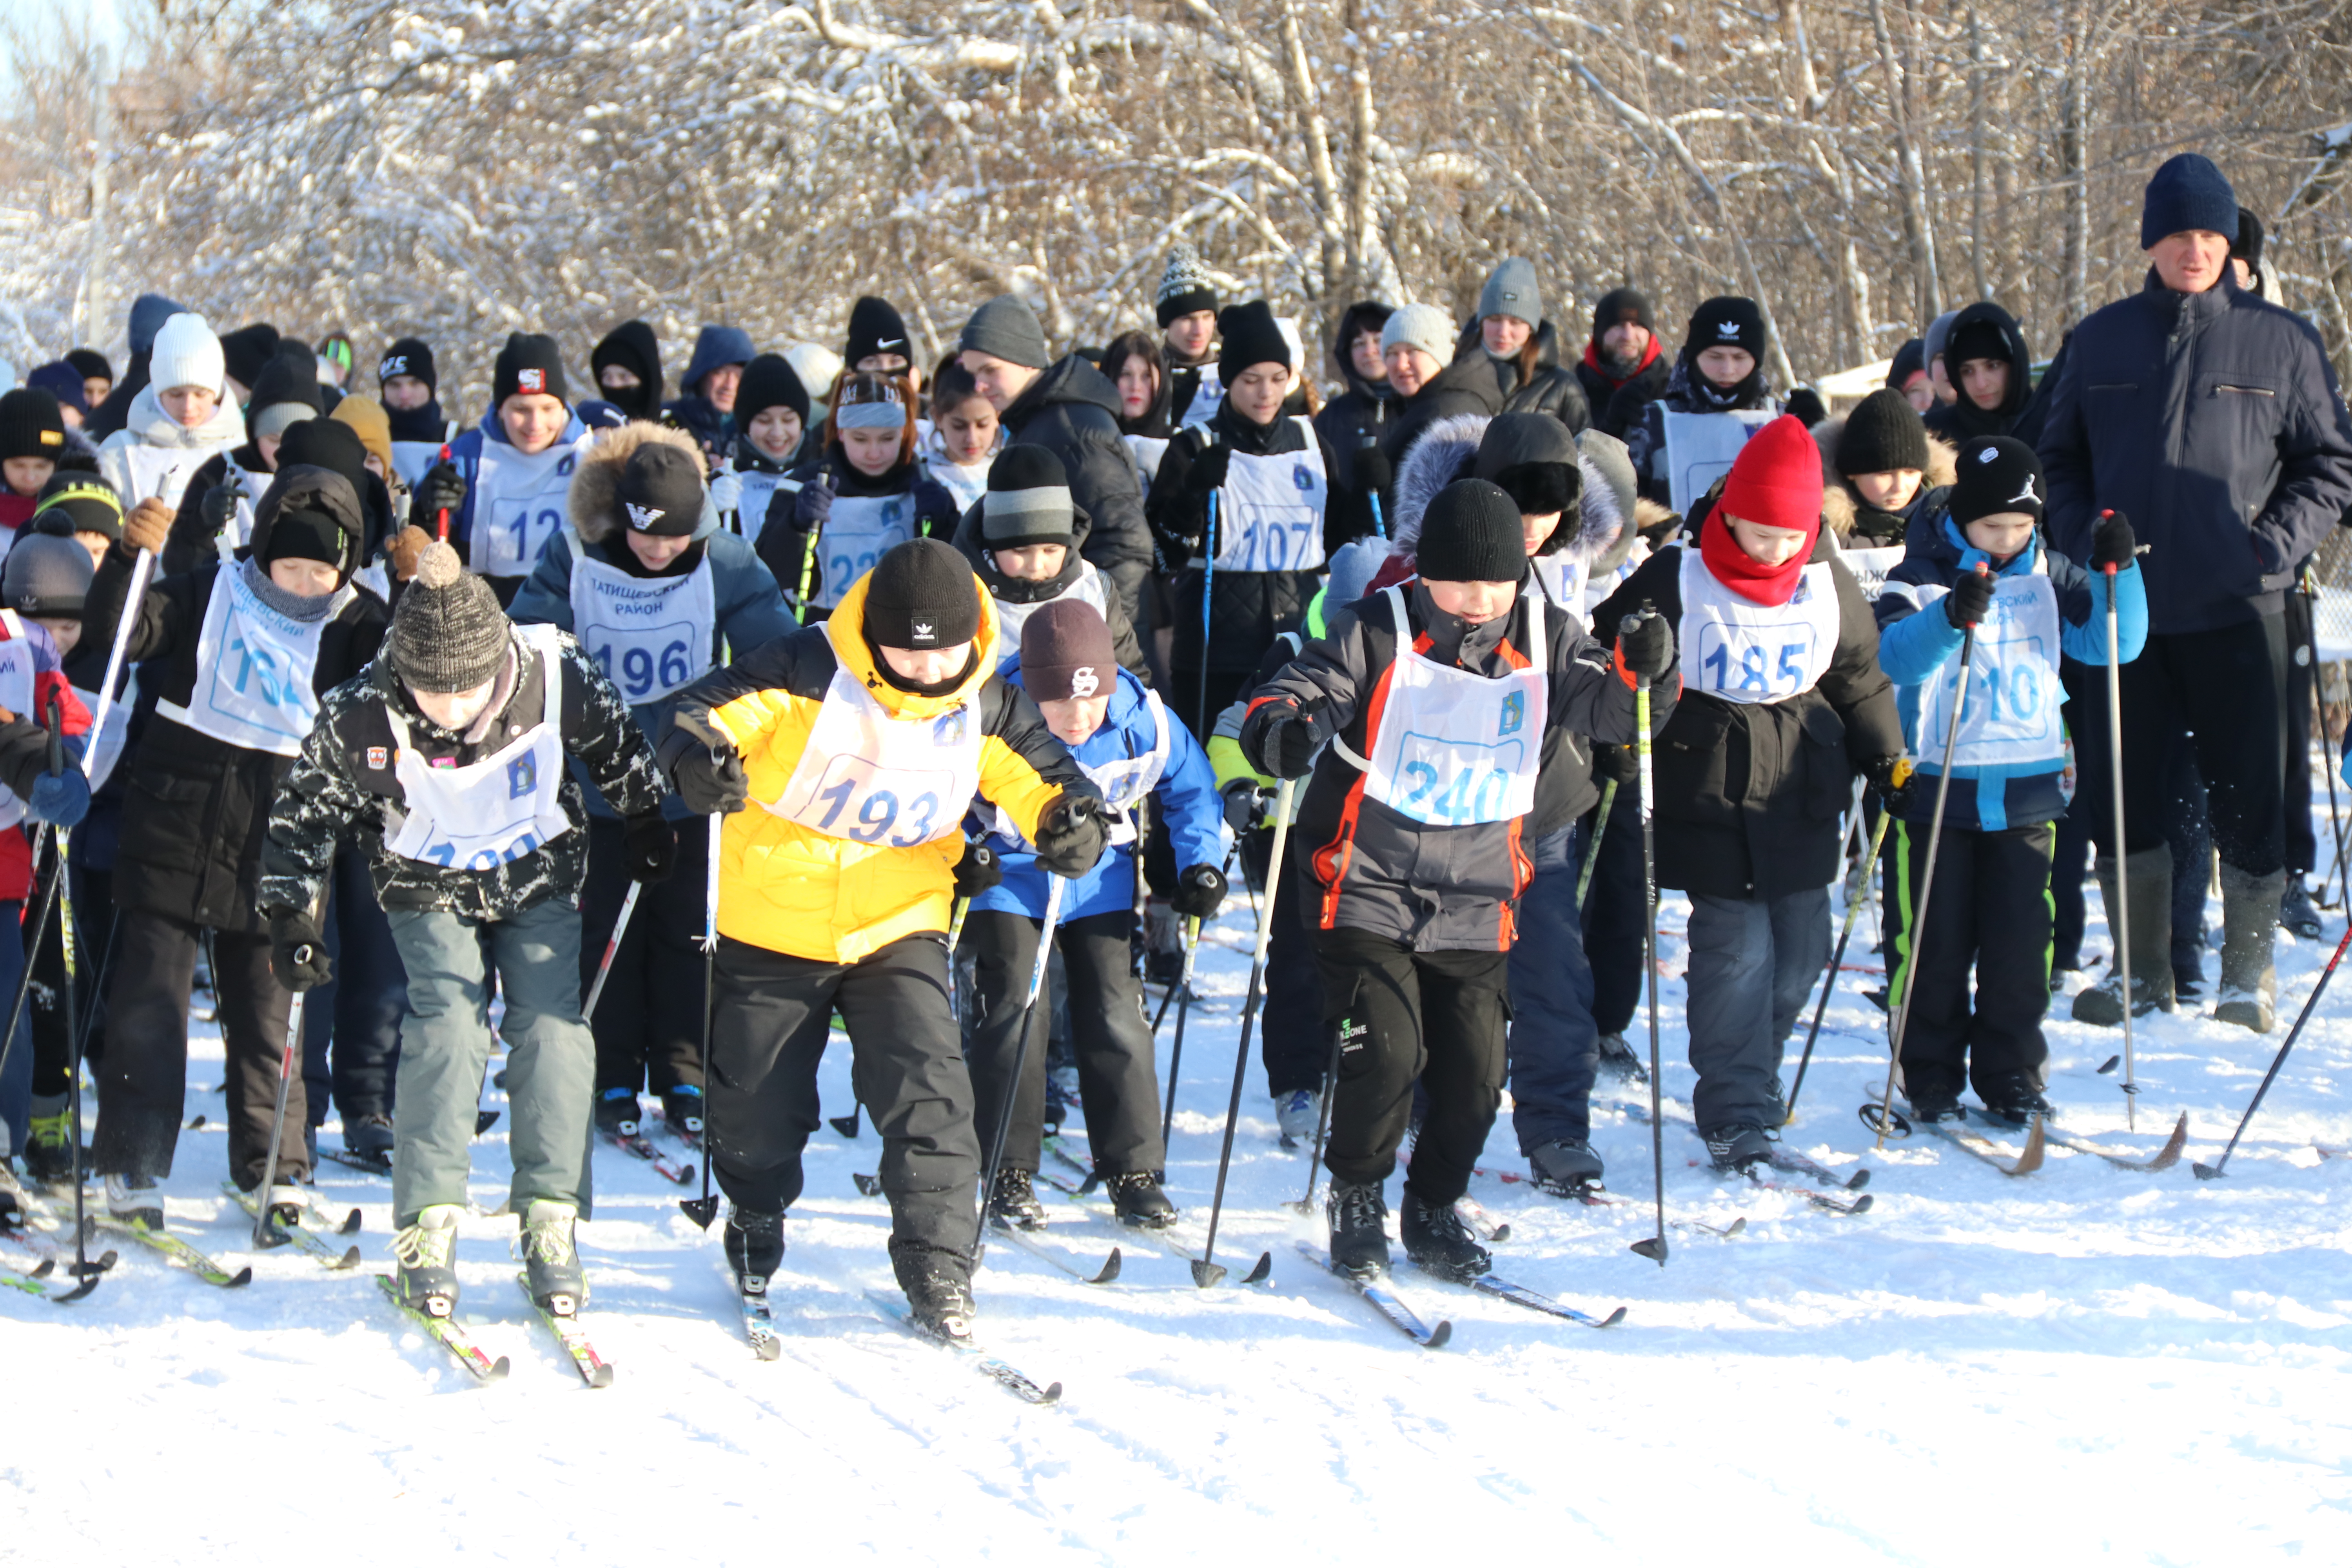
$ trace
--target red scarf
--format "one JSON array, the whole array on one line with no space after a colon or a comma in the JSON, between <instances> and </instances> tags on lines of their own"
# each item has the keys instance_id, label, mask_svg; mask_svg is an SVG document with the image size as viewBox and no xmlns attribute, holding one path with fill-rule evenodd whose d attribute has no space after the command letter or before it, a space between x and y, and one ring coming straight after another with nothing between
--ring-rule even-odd
<instances>
[{"instance_id":1,"label":"red scarf","mask_svg":"<svg viewBox=\"0 0 2352 1568\"><path fill-rule=\"evenodd\" d=\"M1719 506L1710 510L1700 529L1699 548L1704 563L1721 584L1756 604L1778 606L1787 604L1793 595L1818 537L1817 531L1808 547L1778 566L1768 566L1750 556L1735 539Z\"/></svg>"},{"instance_id":2,"label":"red scarf","mask_svg":"<svg viewBox=\"0 0 2352 1568\"><path fill-rule=\"evenodd\" d=\"M1589 342L1582 356L1583 365L1609 383L1612 390L1620 388L1644 371L1661 356L1662 347L1658 339L1654 333L1650 338L1645 356L1636 367L1622 377L1615 375L1599 357L1596 342Z\"/></svg>"}]
</instances>

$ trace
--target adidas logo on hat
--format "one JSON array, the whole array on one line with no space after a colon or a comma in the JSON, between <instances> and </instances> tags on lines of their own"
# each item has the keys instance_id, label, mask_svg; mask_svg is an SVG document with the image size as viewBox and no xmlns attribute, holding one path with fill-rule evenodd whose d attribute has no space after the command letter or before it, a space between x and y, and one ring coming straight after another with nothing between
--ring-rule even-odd
<instances>
[{"instance_id":1,"label":"adidas logo on hat","mask_svg":"<svg viewBox=\"0 0 2352 1568\"><path fill-rule=\"evenodd\" d=\"M635 503L625 503L633 527L642 531L650 528L652 524L667 515L663 509L641 506Z\"/></svg>"},{"instance_id":2,"label":"adidas logo on hat","mask_svg":"<svg viewBox=\"0 0 2352 1568\"><path fill-rule=\"evenodd\" d=\"M918 617L911 621L911 637L915 646L931 646L937 641L936 623L933 619Z\"/></svg>"},{"instance_id":3,"label":"adidas logo on hat","mask_svg":"<svg viewBox=\"0 0 2352 1568\"><path fill-rule=\"evenodd\" d=\"M1735 320L1728 320L1718 322L1717 329L1719 337L1727 339L1737 339L1740 334L1740 323Z\"/></svg>"}]
</instances>

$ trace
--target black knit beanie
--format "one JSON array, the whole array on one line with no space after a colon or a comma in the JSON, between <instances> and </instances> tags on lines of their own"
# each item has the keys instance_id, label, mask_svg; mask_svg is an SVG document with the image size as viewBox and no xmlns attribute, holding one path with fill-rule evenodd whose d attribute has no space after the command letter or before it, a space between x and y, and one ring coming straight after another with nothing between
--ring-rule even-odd
<instances>
[{"instance_id":1,"label":"black knit beanie","mask_svg":"<svg viewBox=\"0 0 2352 1568\"><path fill-rule=\"evenodd\" d=\"M58 399L48 392L32 387L17 387L0 395L0 458L39 458L54 461L65 454L66 445L62 416Z\"/></svg>"},{"instance_id":2,"label":"black knit beanie","mask_svg":"<svg viewBox=\"0 0 2352 1568\"><path fill-rule=\"evenodd\" d=\"M1848 415L1835 448L1833 463L1840 475L1888 472L1900 469L1925 470L1928 465L1927 436L1923 421L1902 392L1882 386L1863 399Z\"/></svg>"},{"instance_id":3,"label":"black knit beanie","mask_svg":"<svg viewBox=\"0 0 2352 1568\"><path fill-rule=\"evenodd\" d=\"M404 336L392 343L378 363L377 371L380 384L396 376L405 375L423 381L430 391L437 395L437 375L431 348L423 339Z\"/></svg>"},{"instance_id":4,"label":"black knit beanie","mask_svg":"<svg viewBox=\"0 0 2352 1568\"><path fill-rule=\"evenodd\" d=\"M701 521L704 493L700 464L691 455L666 443L647 443L637 447L630 456L614 488L621 511L621 519L630 531L667 537L691 536Z\"/></svg>"},{"instance_id":5,"label":"black knit beanie","mask_svg":"<svg viewBox=\"0 0 2352 1568\"><path fill-rule=\"evenodd\" d=\"M917 650L942 648L974 640L980 630L982 590L966 559L944 541L926 538L906 542L883 553L867 580L863 625L866 638L877 647Z\"/></svg>"},{"instance_id":6,"label":"black knit beanie","mask_svg":"<svg viewBox=\"0 0 2352 1568\"><path fill-rule=\"evenodd\" d=\"M68 534L86 531L104 534L110 541L121 539L124 510L119 495L109 481L92 473L61 469L40 490L34 527L44 531L55 531Z\"/></svg>"},{"instance_id":7,"label":"black knit beanie","mask_svg":"<svg viewBox=\"0 0 2352 1568\"><path fill-rule=\"evenodd\" d=\"M1985 437L1969 441L1959 455L1957 478L1948 502L1951 520L1959 526L1994 513L2019 512L2032 516L2038 523L2042 517L2044 487L2041 467L2032 447L2011 437Z\"/></svg>"},{"instance_id":8,"label":"black knit beanie","mask_svg":"<svg viewBox=\"0 0 2352 1568\"><path fill-rule=\"evenodd\" d=\"M1253 300L1228 307L1221 312L1218 323L1221 343L1218 363L1221 379L1229 386L1251 366L1273 362L1296 370L1293 353L1265 301Z\"/></svg>"},{"instance_id":9,"label":"black knit beanie","mask_svg":"<svg viewBox=\"0 0 2352 1568\"><path fill-rule=\"evenodd\" d=\"M278 328L265 322L256 322L219 335L226 374L241 385L251 389L267 366L277 356L281 340ZM303 356L308 361L311 360L307 352Z\"/></svg>"},{"instance_id":10,"label":"black knit beanie","mask_svg":"<svg viewBox=\"0 0 2352 1568\"><path fill-rule=\"evenodd\" d=\"M383 648L390 666L413 690L438 694L468 691L490 682L500 671L509 642L509 624L487 580L467 571L454 548L438 540L428 544L419 557L416 576L403 589Z\"/></svg>"},{"instance_id":11,"label":"black knit beanie","mask_svg":"<svg viewBox=\"0 0 2352 1568\"><path fill-rule=\"evenodd\" d=\"M1623 287L1608 291L1597 301L1593 310L1591 340L1596 346L1610 329L1629 322L1639 324L1654 334L1655 329L1652 308L1644 294L1635 288Z\"/></svg>"},{"instance_id":12,"label":"black knit beanie","mask_svg":"<svg viewBox=\"0 0 2352 1568\"><path fill-rule=\"evenodd\" d=\"M738 391L734 413L740 425L747 426L762 410L777 406L790 407L806 425L811 406L808 394L788 361L779 354L764 353L754 357L746 366Z\"/></svg>"},{"instance_id":13,"label":"black knit beanie","mask_svg":"<svg viewBox=\"0 0 2352 1568\"><path fill-rule=\"evenodd\" d=\"M368 454L362 438L348 425L332 419L308 419L286 427L278 456L278 471L299 466L321 468L341 475L363 506L371 494L371 477L365 466Z\"/></svg>"},{"instance_id":14,"label":"black knit beanie","mask_svg":"<svg viewBox=\"0 0 2352 1568\"><path fill-rule=\"evenodd\" d=\"M1755 300L1742 297L1717 297L1701 304L1691 317L1685 354L1695 364L1698 355L1710 347L1731 347L1745 350L1761 364L1765 353L1766 337L1761 309Z\"/></svg>"},{"instance_id":15,"label":"black knit beanie","mask_svg":"<svg viewBox=\"0 0 2352 1568\"><path fill-rule=\"evenodd\" d=\"M520 395L546 395L568 402L566 383L560 347L551 335L511 332L495 361L492 406L501 405L509 396Z\"/></svg>"},{"instance_id":16,"label":"black knit beanie","mask_svg":"<svg viewBox=\"0 0 2352 1568\"><path fill-rule=\"evenodd\" d=\"M110 363L104 354L93 349L83 347L69 351L63 358L87 379L96 378L103 379L111 384L116 379Z\"/></svg>"},{"instance_id":17,"label":"black knit beanie","mask_svg":"<svg viewBox=\"0 0 2352 1568\"><path fill-rule=\"evenodd\" d=\"M845 363L854 370L864 358L883 354L897 355L912 363L911 343L902 316L890 303L875 296L862 296L853 304L843 356Z\"/></svg>"},{"instance_id":18,"label":"black knit beanie","mask_svg":"<svg viewBox=\"0 0 2352 1568\"><path fill-rule=\"evenodd\" d=\"M1519 507L1502 488L1487 480L1468 478L1449 485L1428 505L1416 548L1418 575L1426 581L1518 583L1525 575L1527 560Z\"/></svg>"},{"instance_id":19,"label":"black knit beanie","mask_svg":"<svg viewBox=\"0 0 2352 1568\"><path fill-rule=\"evenodd\" d=\"M261 563L265 566L278 559L299 559L320 563L334 568L340 574L352 563L345 558L350 553L348 538L340 522L323 511L299 508L288 508L279 512L266 535Z\"/></svg>"}]
</instances>

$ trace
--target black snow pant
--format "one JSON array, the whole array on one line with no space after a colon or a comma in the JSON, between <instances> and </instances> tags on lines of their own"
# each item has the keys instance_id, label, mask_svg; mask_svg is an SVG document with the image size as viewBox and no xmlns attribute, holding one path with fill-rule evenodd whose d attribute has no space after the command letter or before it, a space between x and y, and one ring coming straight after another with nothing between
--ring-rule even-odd
<instances>
[{"instance_id":1,"label":"black snow pant","mask_svg":"<svg viewBox=\"0 0 2352 1568\"><path fill-rule=\"evenodd\" d=\"M2266 877L2285 865L2284 795L2286 632L2284 616L2275 615L2210 631L2150 635L2141 657L2121 667L2126 855L2161 847L2169 804L2168 757L2177 733L2192 733L2197 770L2204 784L2214 847L2222 863L2252 877ZM2105 800L2107 733L2105 671L2067 660L2062 667L2072 701L2082 795ZM2113 854L2111 812L2094 809L2089 825L2091 839L2103 853Z\"/></svg>"},{"instance_id":2,"label":"black snow pant","mask_svg":"<svg viewBox=\"0 0 2352 1568\"><path fill-rule=\"evenodd\" d=\"M1408 1129L1417 1080L1430 1101L1405 1177L1405 1189L1426 1204L1449 1206L1464 1195L1498 1111L1507 1060L1507 952L1457 950L1417 952L1396 940L1347 928L1316 931L1314 948L1324 987L1327 1026L1339 1032L1341 1046L1326 1162L1335 1177L1353 1182L1385 1183Z\"/></svg>"},{"instance_id":3,"label":"black snow pant","mask_svg":"<svg viewBox=\"0 0 2352 1568\"><path fill-rule=\"evenodd\" d=\"M1295 853L1276 887L1257 1036L1270 1097L1278 1100L1298 1089L1319 1093L1329 1064L1330 1036L1325 1026L1325 1000L1312 942L1315 907L1301 857ZM1246 883L1263 899L1272 845L1272 829L1255 828L1241 837L1240 860Z\"/></svg>"},{"instance_id":4,"label":"black snow pant","mask_svg":"<svg viewBox=\"0 0 2352 1568\"><path fill-rule=\"evenodd\" d=\"M2207 792L2198 771L2194 738L2184 731L2175 736L2168 756L2163 798L2166 806L2162 832L2172 860L2171 933L2169 960L2179 987L2184 979L2192 986L2201 983L2202 952L2206 945L2204 915L2211 876L2212 840ZM2112 820L2112 802L2109 796L2108 816Z\"/></svg>"},{"instance_id":5,"label":"black snow pant","mask_svg":"<svg viewBox=\"0 0 2352 1568\"><path fill-rule=\"evenodd\" d=\"M669 878L644 885L590 1024L596 1046L596 1093L648 1089L658 1096L680 1086L703 1088L700 1055L706 960L698 943L705 930L709 848L707 818L679 821L676 861ZM625 861L625 827L617 819L592 816L589 823L590 865L582 900L581 985L583 1004L631 884Z\"/></svg>"},{"instance_id":6,"label":"black snow pant","mask_svg":"<svg viewBox=\"0 0 2352 1568\"><path fill-rule=\"evenodd\" d=\"M2075 971L2081 968L2081 946L2086 921L2084 879L2089 871L2090 844L2088 820L2095 807L2079 789L2068 811L2053 825L2054 845L2051 878L2053 906L2053 971Z\"/></svg>"},{"instance_id":7,"label":"black snow pant","mask_svg":"<svg viewBox=\"0 0 2352 1568\"><path fill-rule=\"evenodd\" d=\"M2037 1088L2043 1082L2048 1054L2041 1025L2048 1005L2052 909L2049 883L2054 834L2049 823L1986 832L1946 822L1924 927L1919 922L1918 902L1927 864L1928 826L1898 819L1892 832L1895 897L1889 912L1895 933L1890 995L1898 999L1908 984L1911 1002L1904 1036L1901 1070L1906 1094L1942 1092L1957 1096L1966 1080L1984 1094L1989 1083L2003 1075L2025 1072Z\"/></svg>"},{"instance_id":8,"label":"black snow pant","mask_svg":"<svg viewBox=\"0 0 2352 1568\"><path fill-rule=\"evenodd\" d=\"M1066 975L1070 1026L1090 1151L1097 1174L1156 1173L1163 1168L1154 1047L1142 1011L1142 989L1129 964L1129 911L1117 910L1061 922L1055 939ZM976 910L968 915L962 940L974 954L977 1002L967 1016L965 1045L976 1109L975 1127L983 1160L1012 1100L1003 1166L1034 1173L1039 1170L1046 1070L1046 999L1043 992L1034 1011L1025 1006L1042 921L1024 914ZM1028 1047L1017 1087L1012 1079L1024 1014L1028 1021Z\"/></svg>"},{"instance_id":9,"label":"black snow pant","mask_svg":"<svg viewBox=\"0 0 2352 1568\"><path fill-rule=\"evenodd\" d=\"M1580 920L1585 952L1593 976L1593 1018L1600 1035L1623 1035L1631 1024L1643 995L1643 953L1648 918L1644 904L1644 879L1638 785L1621 785L1612 802L1605 830L1601 830L1599 805L1583 818L1588 856L1597 857Z\"/></svg>"},{"instance_id":10,"label":"black snow pant","mask_svg":"<svg viewBox=\"0 0 2352 1568\"><path fill-rule=\"evenodd\" d=\"M816 1079L833 1012L838 1008L851 1040L855 1089L884 1142L878 1178L894 1213L893 1254L918 1247L969 1258L977 1232L976 1190L981 1155L973 1127L971 1089L950 1008L944 933L902 937L853 964L798 957L722 936L716 954L711 1079L708 1087L706 1134L715 1180L731 1201L750 1210L772 1214L789 1207L803 1189L802 1151L820 1121Z\"/></svg>"},{"instance_id":11,"label":"black snow pant","mask_svg":"<svg viewBox=\"0 0 2352 1568\"><path fill-rule=\"evenodd\" d=\"M100 1105L90 1154L96 1172L155 1181L170 1174L185 1096L189 998L202 927L173 917L136 909L120 911L115 955L108 985L107 1048L97 1075ZM271 972L268 934L221 931L213 938L214 981L226 1056L230 1174L244 1190L308 1176L306 1092L299 1074L292 1083L274 1163L266 1155L292 998Z\"/></svg>"},{"instance_id":12,"label":"black snow pant","mask_svg":"<svg viewBox=\"0 0 2352 1568\"><path fill-rule=\"evenodd\" d=\"M356 840L347 838L338 847L331 873L331 886L324 932L331 970L331 982L309 993L303 1012L304 1079L311 1127L322 1126L331 1098L347 1132L364 1115L393 1112L402 1025L407 1011L406 972L373 886L368 854Z\"/></svg>"}]
</instances>

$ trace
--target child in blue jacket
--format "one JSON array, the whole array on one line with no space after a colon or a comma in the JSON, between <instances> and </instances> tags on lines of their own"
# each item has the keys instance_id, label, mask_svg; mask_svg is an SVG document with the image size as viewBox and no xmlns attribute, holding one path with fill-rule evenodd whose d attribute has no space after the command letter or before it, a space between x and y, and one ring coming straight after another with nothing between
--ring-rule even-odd
<instances>
[{"instance_id":1,"label":"child in blue jacket","mask_svg":"<svg viewBox=\"0 0 2352 1568\"><path fill-rule=\"evenodd\" d=\"M1136 808L1147 795L1169 830L1181 872L1172 901L1179 915L1209 920L1226 896L1221 860L1223 811L1212 768L1199 744L1138 678L1119 666L1103 612L1073 595L1040 604L1022 626L1020 668L1005 676L1036 701L1048 725L1098 786L1114 815L1110 847L1089 873L1064 887L1055 939L1067 975L1070 1018L1090 1148L1122 1222L1158 1229L1177 1217L1159 1183L1164 1162L1154 1051L1129 952L1138 858ZM1030 1017L1029 1050L1017 1087L1010 1079L1049 888L1034 850L1001 815L982 826L1001 868L1001 881L973 897L961 940L972 949L978 995L963 1024L983 1149L993 1138L1010 1092L1013 1115L988 1213L996 1222L1037 1229L1045 1221L1032 1185L1041 1152L1047 1020L1043 1004Z\"/></svg>"},{"instance_id":2,"label":"child in blue jacket","mask_svg":"<svg viewBox=\"0 0 2352 1568\"><path fill-rule=\"evenodd\" d=\"M2113 563L2120 660L2137 658L2147 635L2146 600L2129 523L2112 514L2099 524L2087 569L2042 544L2043 478L2032 447L2005 436L1969 442L1943 516L1913 533L1909 556L1891 573L1877 604L1880 665L1893 680L1918 773L1889 801L1895 816L1888 858L1886 908L1895 940L1889 1000L1898 1005L1914 966L1900 1080L1916 1119L1958 1121L1964 1080L1994 1120L2019 1126L2051 1109L2041 1094L2048 1055L2041 1023L2048 1006L2053 826L2073 794L2073 761L2061 705L2060 655L2098 667L2106 664L2107 563ZM1933 892L1924 929L1916 910L1958 677L1963 627L1977 627L1967 697L1954 754Z\"/></svg>"}]
</instances>

